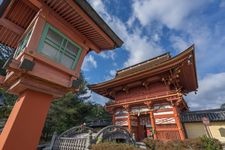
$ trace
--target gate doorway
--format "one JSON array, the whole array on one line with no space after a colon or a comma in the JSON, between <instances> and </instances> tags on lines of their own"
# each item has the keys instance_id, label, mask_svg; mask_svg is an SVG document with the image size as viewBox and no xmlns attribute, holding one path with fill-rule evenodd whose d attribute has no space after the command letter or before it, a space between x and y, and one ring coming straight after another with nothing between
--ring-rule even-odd
<instances>
[{"instance_id":1,"label":"gate doorway","mask_svg":"<svg viewBox=\"0 0 225 150\"><path fill-rule=\"evenodd\" d=\"M151 137L152 135L152 127L150 123L150 118L149 114L140 114L142 115L137 116L139 115L136 115L137 119L137 126L134 128L137 128L133 130L137 132L134 132L136 140L138 141L142 141L144 139L148 137Z\"/></svg>"}]
</instances>

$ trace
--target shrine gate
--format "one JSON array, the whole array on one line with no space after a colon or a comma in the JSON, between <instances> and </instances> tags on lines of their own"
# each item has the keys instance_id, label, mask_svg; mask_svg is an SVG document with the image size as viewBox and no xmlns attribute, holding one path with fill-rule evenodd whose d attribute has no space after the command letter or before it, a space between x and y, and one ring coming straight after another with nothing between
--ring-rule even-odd
<instances>
[{"instance_id":1,"label":"shrine gate","mask_svg":"<svg viewBox=\"0 0 225 150\"><path fill-rule=\"evenodd\" d=\"M113 99L106 106L107 110L112 113L113 119L113 124L122 126L135 135L136 140L141 140L151 135L155 139L166 140L175 139L173 140L185 139L186 136L180 119L180 112L187 111L188 107L183 97L183 95L196 90L198 86L196 73L195 60L194 46L192 46L173 58L167 53L127 68L117 71L115 78L108 81L90 86L93 91L108 98Z\"/></svg>"}]
</instances>

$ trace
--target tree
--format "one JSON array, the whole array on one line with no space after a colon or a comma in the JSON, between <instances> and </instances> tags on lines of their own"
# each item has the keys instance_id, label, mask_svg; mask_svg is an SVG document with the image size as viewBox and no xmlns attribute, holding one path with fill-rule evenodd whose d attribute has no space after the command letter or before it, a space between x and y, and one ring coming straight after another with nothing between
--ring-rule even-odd
<instances>
[{"instance_id":1,"label":"tree","mask_svg":"<svg viewBox=\"0 0 225 150\"><path fill-rule=\"evenodd\" d=\"M17 98L17 96L10 94L7 93L4 89L0 88L0 93L2 100L1 100L3 103L1 107L0 105L0 130L4 125L5 120L8 118L8 117ZM6 61L13 53L13 49L4 45L0 43L0 75L6 76L6 70L3 68L2 68Z\"/></svg>"},{"instance_id":2,"label":"tree","mask_svg":"<svg viewBox=\"0 0 225 150\"><path fill-rule=\"evenodd\" d=\"M5 63L9 57L11 57L13 53L14 49L0 43L0 75L1 75L5 76L6 74L5 70L6 69L2 68Z\"/></svg>"},{"instance_id":3,"label":"tree","mask_svg":"<svg viewBox=\"0 0 225 150\"><path fill-rule=\"evenodd\" d=\"M90 96L88 93L87 83L84 79L82 72L79 79L81 81L80 90L76 94L68 93L63 97L53 102L49 111L47 119L42 134L42 142L45 142L50 140L52 136L55 131L59 134L67 130L72 127L77 126L95 119L97 118L99 119L103 119L109 117L108 113L105 111L103 106L94 103L89 101Z\"/></svg>"}]
</instances>

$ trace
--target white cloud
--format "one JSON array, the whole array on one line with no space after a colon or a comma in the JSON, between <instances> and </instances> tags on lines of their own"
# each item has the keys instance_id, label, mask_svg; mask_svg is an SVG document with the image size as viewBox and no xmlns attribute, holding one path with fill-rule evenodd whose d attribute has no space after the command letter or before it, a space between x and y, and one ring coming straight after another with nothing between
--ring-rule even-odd
<instances>
[{"instance_id":1,"label":"white cloud","mask_svg":"<svg viewBox=\"0 0 225 150\"><path fill-rule=\"evenodd\" d=\"M109 74L107 74L104 78L105 82L106 81L110 80L114 78L116 74L116 70L111 70L110 69Z\"/></svg>"},{"instance_id":2,"label":"white cloud","mask_svg":"<svg viewBox=\"0 0 225 150\"><path fill-rule=\"evenodd\" d=\"M157 21L165 25L169 28L176 28L181 26L183 22L188 16L190 13L194 11L206 2L205 0L197 0L199 1L193 0L144 0L140 1L134 1L132 7L133 5L133 13L132 22L134 19L134 17L138 19L143 26L150 25L153 21Z\"/></svg>"},{"instance_id":3,"label":"white cloud","mask_svg":"<svg viewBox=\"0 0 225 150\"><path fill-rule=\"evenodd\" d=\"M86 94L80 96L81 98L84 97L89 97L88 100L88 101L103 105L108 101L108 98L106 98L96 93L91 91L91 90L88 89Z\"/></svg>"},{"instance_id":4,"label":"white cloud","mask_svg":"<svg viewBox=\"0 0 225 150\"><path fill-rule=\"evenodd\" d=\"M221 104L225 103L225 72L221 72L223 73L214 74L210 74L206 75L203 79L199 80L199 89L196 95L192 93L189 95L188 95L186 99L191 109L205 109L218 108Z\"/></svg>"},{"instance_id":5,"label":"white cloud","mask_svg":"<svg viewBox=\"0 0 225 150\"><path fill-rule=\"evenodd\" d=\"M197 70L201 75L201 76L208 72L209 70L213 70L215 67L220 66L225 69L223 66L225 66L224 55L225 57L225 50L224 52L225 44L225 30L224 28L225 22L214 22L212 27L206 22L201 19L197 18L193 18L191 22L187 24L186 28L181 29L188 34L190 42L195 44L196 46L196 52Z\"/></svg>"},{"instance_id":6,"label":"white cloud","mask_svg":"<svg viewBox=\"0 0 225 150\"><path fill-rule=\"evenodd\" d=\"M90 96L89 101L95 102L95 103L103 105L108 101L108 98L106 98L100 95L95 93L96 92L92 92L91 94L91 98Z\"/></svg>"},{"instance_id":7,"label":"white cloud","mask_svg":"<svg viewBox=\"0 0 225 150\"><path fill-rule=\"evenodd\" d=\"M110 50L112 51L106 51L102 52L99 54L96 55L100 56L105 59L110 59L114 60L115 58L115 53L116 55L115 50Z\"/></svg>"},{"instance_id":8,"label":"white cloud","mask_svg":"<svg viewBox=\"0 0 225 150\"><path fill-rule=\"evenodd\" d=\"M110 74L111 76L115 76L116 72L116 70L110 70Z\"/></svg>"},{"instance_id":9,"label":"white cloud","mask_svg":"<svg viewBox=\"0 0 225 150\"><path fill-rule=\"evenodd\" d=\"M126 61L124 66L126 67L143 61L155 56L156 56L163 52L162 48L158 45L152 41L150 41L146 36L142 36L141 38L141 35L137 33L133 33L135 34L131 34L126 37L127 38L126 41L125 45L126 49L129 53L129 57L127 61Z\"/></svg>"},{"instance_id":10,"label":"white cloud","mask_svg":"<svg viewBox=\"0 0 225 150\"><path fill-rule=\"evenodd\" d=\"M97 63L93 56L91 55L87 55L89 56L86 56L82 65L82 70L87 71L88 71L93 68L97 68Z\"/></svg>"},{"instance_id":11,"label":"white cloud","mask_svg":"<svg viewBox=\"0 0 225 150\"><path fill-rule=\"evenodd\" d=\"M160 41L160 37L158 33L154 33L152 36L152 39L156 42Z\"/></svg>"},{"instance_id":12,"label":"white cloud","mask_svg":"<svg viewBox=\"0 0 225 150\"><path fill-rule=\"evenodd\" d=\"M121 37L124 42L124 47L125 49L128 53L128 60L124 63L124 67L125 67L141 62L150 58L158 55L163 52L162 48L158 45L150 38L146 36L142 35L141 30L137 28L131 27L133 28L129 28L129 26L124 23L117 17L109 14L106 10L104 5L101 0L96 1L94 0L90 0L91 5L95 8L95 9L106 21L119 36L120 37ZM131 21L130 27L132 26L132 22ZM158 36L154 38L157 40Z\"/></svg>"},{"instance_id":13,"label":"white cloud","mask_svg":"<svg viewBox=\"0 0 225 150\"><path fill-rule=\"evenodd\" d=\"M184 40L181 36L171 35L169 41L170 39L173 48L177 51L178 51L178 53L184 50L192 44L194 44L186 41L188 40Z\"/></svg>"}]
</instances>

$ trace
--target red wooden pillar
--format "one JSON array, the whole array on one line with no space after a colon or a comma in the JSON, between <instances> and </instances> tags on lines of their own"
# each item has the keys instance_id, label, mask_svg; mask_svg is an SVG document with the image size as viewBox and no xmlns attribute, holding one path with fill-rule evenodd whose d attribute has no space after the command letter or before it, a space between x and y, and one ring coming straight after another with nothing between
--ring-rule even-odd
<instances>
[{"instance_id":1,"label":"red wooden pillar","mask_svg":"<svg viewBox=\"0 0 225 150\"><path fill-rule=\"evenodd\" d=\"M154 116L153 113L153 111L150 111L149 113L150 115L150 119L153 132L154 130L154 136L153 134L154 139L157 139L156 129Z\"/></svg>"},{"instance_id":2,"label":"red wooden pillar","mask_svg":"<svg viewBox=\"0 0 225 150\"><path fill-rule=\"evenodd\" d=\"M131 134L131 127L132 129L131 124L131 118L129 110L128 113L128 120L127 118L128 126L128 130Z\"/></svg>"},{"instance_id":3,"label":"red wooden pillar","mask_svg":"<svg viewBox=\"0 0 225 150\"><path fill-rule=\"evenodd\" d=\"M177 110L177 106L175 105L174 104L173 109L175 119L178 129L181 140L184 140L185 138L185 136L182 124L181 123L180 117L179 116L179 112Z\"/></svg>"},{"instance_id":4,"label":"red wooden pillar","mask_svg":"<svg viewBox=\"0 0 225 150\"><path fill-rule=\"evenodd\" d=\"M136 135L137 133L136 138L139 142L140 140L140 118L141 117L137 116L137 130Z\"/></svg>"},{"instance_id":5,"label":"red wooden pillar","mask_svg":"<svg viewBox=\"0 0 225 150\"><path fill-rule=\"evenodd\" d=\"M116 121L115 116L115 112L116 111L112 110L112 124L115 125Z\"/></svg>"},{"instance_id":6,"label":"red wooden pillar","mask_svg":"<svg viewBox=\"0 0 225 150\"><path fill-rule=\"evenodd\" d=\"M40 137L45 121L45 119L53 97L50 95L35 91L29 90L27 90L21 94L16 103L6 123L5 127L2 132L0 138L0 149L3 150L27 150L36 149L39 142Z\"/></svg>"},{"instance_id":7,"label":"red wooden pillar","mask_svg":"<svg viewBox=\"0 0 225 150\"><path fill-rule=\"evenodd\" d=\"M123 109L124 107L125 109L128 113L127 121L128 125L128 130L131 134L131 122L130 109L129 105L123 105Z\"/></svg>"}]
</instances>

